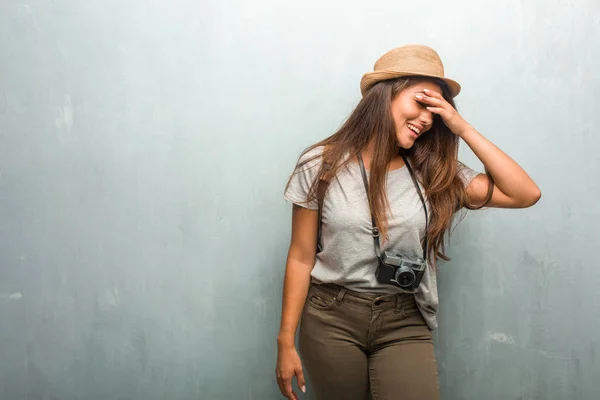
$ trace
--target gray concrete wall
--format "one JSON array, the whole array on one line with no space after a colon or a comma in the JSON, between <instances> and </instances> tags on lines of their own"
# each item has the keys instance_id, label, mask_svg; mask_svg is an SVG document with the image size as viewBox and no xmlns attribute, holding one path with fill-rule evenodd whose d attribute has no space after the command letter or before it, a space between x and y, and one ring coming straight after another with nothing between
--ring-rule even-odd
<instances>
[{"instance_id":1,"label":"gray concrete wall","mask_svg":"<svg viewBox=\"0 0 600 400\"><path fill-rule=\"evenodd\" d=\"M544 197L535 208L521 211L492 210L470 214L452 236L452 262L442 266L440 274L441 310L437 343L443 399L599 399L600 272L596 258L600 164L598 160L600 25L598 1L483 2L474 0L414 2L301 1L67 0L3 1L0 7L0 399L279 399L274 374L281 285L290 231L290 206L282 198L284 184L302 148L335 131L359 99L359 79L387 49L409 43L425 43L439 50L449 75L462 82L464 90L456 101L465 118L519 162L541 186ZM482 165L464 146L460 158L476 169Z\"/></svg>"}]
</instances>

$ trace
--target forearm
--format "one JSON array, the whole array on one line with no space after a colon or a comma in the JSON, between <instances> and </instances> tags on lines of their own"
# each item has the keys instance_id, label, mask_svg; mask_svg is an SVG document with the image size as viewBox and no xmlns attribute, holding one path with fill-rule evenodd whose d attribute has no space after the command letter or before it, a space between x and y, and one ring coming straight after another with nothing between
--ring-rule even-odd
<instances>
[{"instance_id":1,"label":"forearm","mask_svg":"<svg viewBox=\"0 0 600 400\"><path fill-rule=\"evenodd\" d=\"M492 176L497 187L505 194L511 198L528 202L539 197L540 190L536 184L520 166L505 153L477 131L469 125L459 135L467 144L481 161Z\"/></svg>"},{"instance_id":2,"label":"forearm","mask_svg":"<svg viewBox=\"0 0 600 400\"><path fill-rule=\"evenodd\" d=\"M310 274L314 265L310 265L291 258L288 258L284 280L283 290L282 311L280 330L277 340L279 346L294 346L295 333L299 322L307 295L310 282Z\"/></svg>"}]
</instances>

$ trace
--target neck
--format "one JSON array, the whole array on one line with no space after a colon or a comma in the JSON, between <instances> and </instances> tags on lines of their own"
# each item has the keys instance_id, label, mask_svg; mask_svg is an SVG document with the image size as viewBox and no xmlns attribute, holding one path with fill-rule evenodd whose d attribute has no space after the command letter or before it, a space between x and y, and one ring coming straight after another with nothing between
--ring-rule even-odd
<instances>
[{"instance_id":1,"label":"neck","mask_svg":"<svg viewBox=\"0 0 600 400\"><path fill-rule=\"evenodd\" d=\"M361 151L362 156L364 164L366 169L370 169L372 159L375 153L375 140L371 140L367 147ZM392 159L390 163L389 168L391 170L399 168L404 165L404 161L398 152Z\"/></svg>"},{"instance_id":2,"label":"neck","mask_svg":"<svg viewBox=\"0 0 600 400\"><path fill-rule=\"evenodd\" d=\"M361 152L366 168L370 168L371 162L372 159L375 152L375 141L373 140L372 139L365 149Z\"/></svg>"}]
</instances>

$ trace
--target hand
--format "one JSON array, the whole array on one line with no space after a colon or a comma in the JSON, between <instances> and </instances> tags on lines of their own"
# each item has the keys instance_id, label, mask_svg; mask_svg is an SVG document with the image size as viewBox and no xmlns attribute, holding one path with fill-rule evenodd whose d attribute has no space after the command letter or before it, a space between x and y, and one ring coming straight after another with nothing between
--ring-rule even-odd
<instances>
[{"instance_id":1,"label":"hand","mask_svg":"<svg viewBox=\"0 0 600 400\"><path fill-rule=\"evenodd\" d=\"M427 109L431 111L432 113L440 115L443 121L450 130L455 134L460 137L470 126L462 117L451 104L446 101L440 93L427 89L423 89L423 94L416 95L417 100L427 105Z\"/></svg>"},{"instance_id":2,"label":"hand","mask_svg":"<svg viewBox=\"0 0 600 400\"><path fill-rule=\"evenodd\" d=\"M288 347L280 347L278 350L278 355L276 371L277 382L281 392L288 400L298 400L298 397L292 389L292 378L296 376L298 387L304 392L306 391L305 386L305 381L299 356L294 346Z\"/></svg>"}]
</instances>

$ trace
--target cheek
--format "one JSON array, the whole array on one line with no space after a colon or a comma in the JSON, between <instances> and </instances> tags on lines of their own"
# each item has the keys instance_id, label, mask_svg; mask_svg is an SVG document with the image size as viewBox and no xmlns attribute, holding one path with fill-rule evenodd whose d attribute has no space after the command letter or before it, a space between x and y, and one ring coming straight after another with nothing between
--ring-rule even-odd
<instances>
[{"instance_id":1,"label":"cheek","mask_svg":"<svg viewBox=\"0 0 600 400\"><path fill-rule=\"evenodd\" d=\"M411 99L407 99L407 101L403 103L402 112L406 119L413 119L416 117L418 117L421 112L421 105L415 101Z\"/></svg>"},{"instance_id":2,"label":"cheek","mask_svg":"<svg viewBox=\"0 0 600 400\"><path fill-rule=\"evenodd\" d=\"M421 114L422 110L422 106L414 103L410 109L411 118L418 118Z\"/></svg>"},{"instance_id":3,"label":"cheek","mask_svg":"<svg viewBox=\"0 0 600 400\"><path fill-rule=\"evenodd\" d=\"M412 107L408 104L403 103L398 106L393 112L396 123L403 123L408 119L410 119L412 114L414 114L414 108Z\"/></svg>"}]
</instances>

